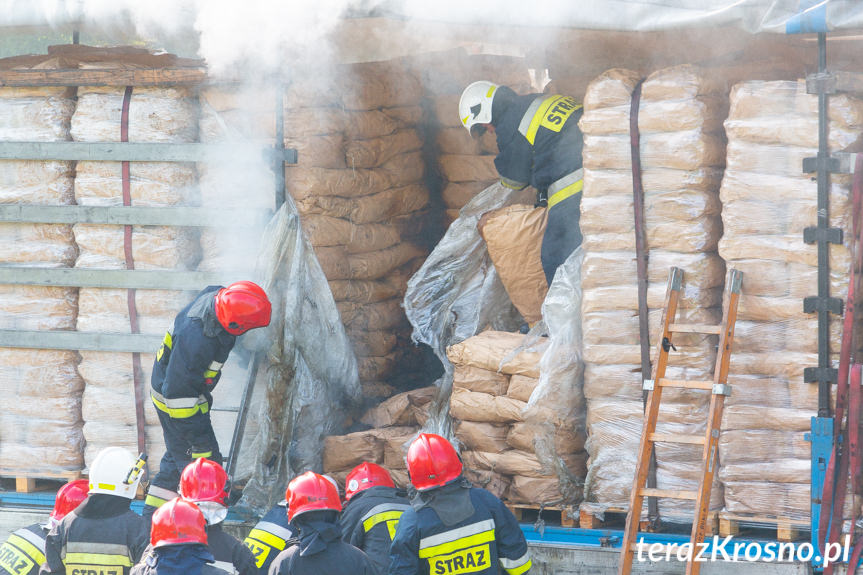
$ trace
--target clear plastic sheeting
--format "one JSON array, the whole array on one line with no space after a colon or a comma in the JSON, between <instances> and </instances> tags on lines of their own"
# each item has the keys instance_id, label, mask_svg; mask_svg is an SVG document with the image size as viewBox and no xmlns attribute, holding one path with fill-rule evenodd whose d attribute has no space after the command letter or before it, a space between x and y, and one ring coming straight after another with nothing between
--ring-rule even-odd
<instances>
[{"instance_id":1,"label":"clear plastic sheeting","mask_svg":"<svg viewBox=\"0 0 863 575\"><path fill-rule=\"evenodd\" d=\"M599 515L609 508L628 508L643 419L641 382L651 375L642 373L629 124L631 94L641 75L633 71L618 69L607 71L590 83L585 96L585 112L579 123L585 133L584 180L581 227L584 234L581 307L584 371L584 393L587 404L588 449L590 461L582 510ZM685 65L654 71L643 83L638 118L644 201L644 231L648 256L647 277L648 334L654 338L659 330L670 266L684 269L684 287L676 317L680 323L719 324L726 265L715 251L722 233L718 192L725 160L721 121L728 107L725 84L711 71ZM677 349L670 354L667 378L694 380L710 379L716 353L717 337L682 333L673 338ZM657 444L657 486L662 489L691 490L697 487L702 447ZM657 429L680 433L704 433L709 395L685 391L665 394ZM660 513L668 520L692 517L692 502L660 498ZM716 481L710 507L718 510L723 505L721 486ZM651 360L655 361L655 342L650 342Z\"/></svg>"},{"instance_id":2,"label":"clear plastic sheeting","mask_svg":"<svg viewBox=\"0 0 863 575\"><path fill-rule=\"evenodd\" d=\"M260 513L282 497L289 478L308 469L322 470L322 447L326 436L338 434L361 400L356 360L324 275L311 248L304 238L295 206L289 197L265 230L258 265L262 273L262 286L274 302L272 320L265 336L256 340L272 342L258 372L265 374L267 399L259 413L250 413L249 418L258 417L259 431L252 441L244 443L243 451L250 450L255 456L250 480L246 485L241 503Z\"/></svg>"},{"instance_id":3,"label":"clear plastic sheeting","mask_svg":"<svg viewBox=\"0 0 863 575\"><path fill-rule=\"evenodd\" d=\"M855 29L863 27L863 6L857 0L827 0L823 2L800 2L796 0L595 0L589 3L556 3L530 4L515 0L490 0L459 4L459 11L452 11L452 4L428 2L421 0L400 0L384 3L384 9L400 16L447 22L493 24L511 24L516 21L521 26L537 26L546 27L552 24L563 27L600 30L641 31L678 30L682 29L726 26L740 28L752 33L762 32L785 33L823 27L832 30Z\"/></svg>"},{"instance_id":4,"label":"clear plastic sheeting","mask_svg":"<svg viewBox=\"0 0 863 575\"><path fill-rule=\"evenodd\" d=\"M425 428L448 436L449 426L447 419L448 401L452 385L453 367L447 356L447 348L452 344L463 341L485 328L514 332L519 326L520 320L492 264L485 244L477 228L480 218L486 213L511 204L524 202L524 192L516 192L496 182L487 188L468 203L418 271L409 280L404 302L405 313L413 328L412 338L414 342L428 344L444 365L445 373L436 383L441 389L436 407L431 410L432 416Z\"/></svg>"},{"instance_id":5,"label":"clear plastic sheeting","mask_svg":"<svg viewBox=\"0 0 863 575\"><path fill-rule=\"evenodd\" d=\"M586 433L586 406L583 387L582 337L581 316L581 278L583 254L579 246L557 270L542 307L542 313L549 343L540 360L539 384L529 392L529 401L523 413L525 426L519 430L515 425L507 441L511 444L518 442L517 437L525 437L535 453L537 459L544 468L551 469L557 480L557 493L549 492L549 484L543 484L544 502L561 501L572 503L581 500L585 474L585 468L571 466L571 454L584 452L584 441ZM509 396L519 396L517 375L512 377L508 392ZM521 490L529 489L529 485L520 485Z\"/></svg>"},{"instance_id":6,"label":"clear plastic sheeting","mask_svg":"<svg viewBox=\"0 0 863 575\"><path fill-rule=\"evenodd\" d=\"M734 387L723 414L719 476L725 487L726 510L731 513L780 516L808 522L810 515L810 452L804 436L810 429L810 418L818 409L818 386L804 381L804 367L818 365L817 316L803 313L801 298L815 294L817 283L817 247L800 241L805 227L817 225L817 181L800 171L801 158L817 155L818 97L807 93L804 80L793 82L746 82L735 85L730 94L730 113L725 125L729 140L727 167L720 191L724 234L719 243L719 255L744 274L728 382ZM859 150L863 124L863 100L841 94L830 97L828 139L829 152ZM830 226L851 229L850 177L836 174L831 175ZM830 247L830 293L842 297L847 293L850 234L845 234L845 243ZM841 334L841 318L830 319L831 360L837 361Z\"/></svg>"}]
</instances>

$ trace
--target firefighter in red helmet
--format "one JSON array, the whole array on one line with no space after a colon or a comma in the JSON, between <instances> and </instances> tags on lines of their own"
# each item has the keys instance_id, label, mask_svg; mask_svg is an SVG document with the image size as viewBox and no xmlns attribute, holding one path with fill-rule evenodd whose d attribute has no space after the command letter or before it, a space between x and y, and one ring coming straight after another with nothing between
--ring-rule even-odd
<instances>
[{"instance_id":1,"label":"firefighter in red helmet","mask_svg":"<svg viewBox=\"0 0 863 575\"><path fill-rule=\"evenodd\" d=\"M213 566L214 559L207 546L208 542L205 518L200 509L193 503L180 498L175 498L159 507L153 514L149 548L138 563L132 569L129 575L172 575L180 573L188 575L224 575L224 571Z\"/></svg>"},{"instance_id":2,"label":"firefighter in red helmet","mask_svg":"<svg viewBox=\"0 0 863 575\"><path fill-rule=\"evenodd\" d=\"M341 540L341 529L338 522L338 515L342 508L337 488L323 476L309 471L295 478L290 482L286 495L289 499L288 508L288 519L299 532L299 542L279 553L270 566L269 575L377 575L374 565L363 551Z\"/></svg>"},{"instance_id":3,"label":"firefighter in red helmet","mask_svg":"<svg viewBox=\"0 0 863 575\"><path fill-rule=\"evenodd\" d=\"M221 524L227 515L227 498L229 494L228 475L220 464L205 458L200 458L189 464L184 470L181 476L179 490L183 498L196 504L203 514L207 522L206 530L209 548L215 559L215 566L227 573L243 575L256 575L257 569L252 552L239 540L222 530Z\"/></svg>"},{"instance_id":4,"label":"firefighter in red helmet","mask_svg":"<svg viewBox=\"0 0 863 575\"><path fill-rule=\"evenodd\" d=\"M389 551L400 516L410 505L403 491L397 489L389 473L385 468L373 463L364 462L352 470L346 477L346 502L340 521L343 532L343 540L365 551L381 573L385 573L389 564Z\"/></svg>"},{"instance_id":5,"label":"firefighter in red helmet","mask_svg":"<svg viewBox=\"0 0 863 575\"><path fill-rule=\"evenodd\" d=\"M473 487L462 475L462 462L452 445L444 438L435 434L421 433L408 449L407 466L416 493L411 500L411 508L402 514L391 549L389 575L416 575L470 573L474 574L497 575L502 570L511 575L520 575L529 571L531 565L526 540L514 516L499 499L484 489Z\"/></svg>"},{"instance_id":6,"label":"firefighter in red helmet","mask_svg":"<svg viewBox=\"0 0 863 575\"><path fill-rule=\"evenodd\" d=\"M176 496L181 472L194 459L205 457L220 463L222 458L210 419L211 394L220 378L222 365L226 362L238 336L249 330L270 325L271 304L264 290L252 281L240 281L226 287L210 286L201 291L175 318L172 329L167 332L155 358L151 380L151 394L163 431L166 448L159 470L151 482L145 502L144 515L148 519L157 507Z\"/></svg>"},{"instance_id":7,"label":"firefighter in red helmet","mask_svg":"<svg viewBox=\"0 0 863 575\"><path fill-rule=\"evenodd\" d=\"M14 531L0 548L0 575L36 575L45 559L45 544L46 536L53 526L57 524L70 512L76 508L88 497L88 479L79 479L70 482L62 486L56 495L54 507L46 524L34 524Z\"/></svg>"}]
</instances>

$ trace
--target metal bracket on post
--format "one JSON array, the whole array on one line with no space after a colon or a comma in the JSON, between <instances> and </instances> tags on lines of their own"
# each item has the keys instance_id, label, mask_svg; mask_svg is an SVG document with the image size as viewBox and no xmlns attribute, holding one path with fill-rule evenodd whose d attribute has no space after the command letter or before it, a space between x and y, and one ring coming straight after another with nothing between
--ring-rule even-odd
<instances>
[{"instance_id":1,"label":"metal bracket on post","mask_svg":"<svg viewBox=\"0 0 863 575\"><path fill-rule=\"evenodd\" d=\"M823 229L813 226L804 229L804 242L809 245L814 244L817 242L825 242L835 244L843 244L843 230L840 228L831 228Z\"/></svg>"},{"instance_id":2,"label":"metal bracket on post","mask_svg":"<svg viewBox=\"0 0 863 575\"><path fill-rule=\"evenodd\" d=\"M714 383L712 389L712 394L717 395L731 396L732 386L728 384L724 384Z\"/></svg>"},{"instance_id":3,"label":"metal bracket on post","mask_svg":"<svg viewBox=\"0 0 863 575\"><path fill-rule=\"evenodd\" d=\"M833 436L834 418L811 417L811 432L806 434L805 438L811 442L811 542L814 549L819 549L822 542L818 542L818 537L822 499L827 468L833 449Z\"/></svg>"},{"instance_id":4,"label":"metal bracket on post","mask_svg":"<svg viewBox=\"0 0 863 575\"><path fill-rule=\"evenodd\" d=\"M655 386L655 384L654 380L650 379L647 379L643 380L643 388L642 386L643 391L653 391Z\"/></svg>"}]
</instances>

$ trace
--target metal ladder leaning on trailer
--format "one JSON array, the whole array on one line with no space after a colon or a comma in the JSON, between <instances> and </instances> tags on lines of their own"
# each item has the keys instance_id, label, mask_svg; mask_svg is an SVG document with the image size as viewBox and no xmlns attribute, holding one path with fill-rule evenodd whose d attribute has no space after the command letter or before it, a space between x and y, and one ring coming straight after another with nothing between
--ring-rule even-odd
<instances>
[{"instance_id":1,"label":"metal ladder leaning on trailer","mask_svg":"<svg viewBox=\"0 0 863 575\"><path fill-rule=\"evenodd\" d=\"M718 462L718 445L725 397L730 395L731 388L727 383L727 379L743 273L732 269L726 287L726 295L722 321L720 325L682 324L674 323L683 283L683 270L673 267L670 271L662 319L662 333L657 344L657 358L653 366L652 379L644 381L644 388L647 393L647 401L635 473L619 563L618 575L628 575L632 570L634 554L638 549L638 528L644 497L652 497L691 500L696 503L690 541L693 551L686 568L687 575L696 575L700 569L700 563L692 560L697 554L698 543L704 539L712 485ZM698 489L693 491L683 490L668 490L645 487L651 457L656 442L703 445L702 470ZM670 351L675 350L672 339L674 333L718 334L720 339L713 381L672 380L664 378ZM711 395L705 435L655 433L663 388L674 388L709 391Z\"/></svg>"}]
</instances>

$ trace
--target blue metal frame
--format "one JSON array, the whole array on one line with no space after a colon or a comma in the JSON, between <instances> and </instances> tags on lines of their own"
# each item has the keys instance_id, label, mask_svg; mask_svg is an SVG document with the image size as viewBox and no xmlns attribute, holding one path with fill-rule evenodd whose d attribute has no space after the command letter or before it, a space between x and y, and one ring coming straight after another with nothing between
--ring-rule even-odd
<instances>
[{"instance_id":1,"label":"blue metal frame","mask_svg":"<svg viewBox=\"0 0 863 575\"><path fill-rule=\"evenodd\" d=\"M811 432L806 435L806 439L811 442L811 542L817 549L819 545L818 535L821 507L821 502L824 486L826 471L833 449L833 432L834 418L811 417Z\"/></svg>"}]
</instances>

